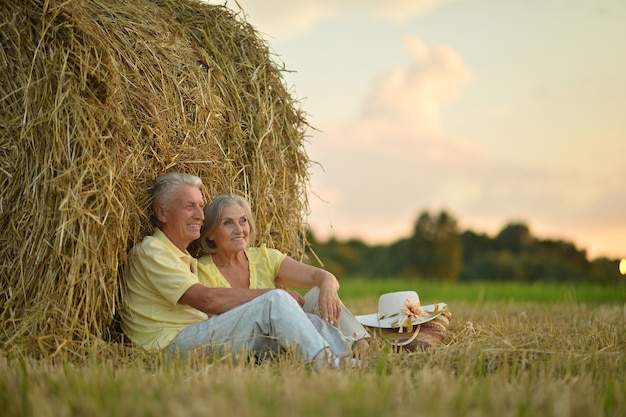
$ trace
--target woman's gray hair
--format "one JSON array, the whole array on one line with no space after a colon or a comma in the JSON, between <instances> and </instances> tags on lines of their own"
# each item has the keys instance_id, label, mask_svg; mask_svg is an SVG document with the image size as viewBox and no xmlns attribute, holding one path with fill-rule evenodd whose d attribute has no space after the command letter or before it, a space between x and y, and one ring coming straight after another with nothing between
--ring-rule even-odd
<instances>
[{"instance_id":1,"label":"woman's gray hair","mask_svg":"<svg viewBox=\"0 0 626 417\"><path fill-rule=\"evenodd\" d=\"M205 206L204 213L205 219L201 231L201 235L199 239L199 245L201 250L205 253L215 253L217 249L214 241L207 237L217 229L224 208L233 204L238 204L244 209L248 222L250 230L249 235L249 243L254 244L256 237L256 225L252 215L250 205L244 197L233 194L221 194L213 199L210 203Z\"/></svg>"},{"instance_id":2,"label":"woman's gray hair","mask_svg":"<svg viewBox=\"0 0 626 417\"><path fill-rule=\"evenodd\" d=\"M151 221L154 226L160 226L156 214L156 206L168 206L177 189L181 185L190 185L196 187L202 191L203 184L201 179L197 176L191 174L174 172L170 172L162 175L156 178L153 183L152 190L152 212Z\"/></svg>"}]
</instances>

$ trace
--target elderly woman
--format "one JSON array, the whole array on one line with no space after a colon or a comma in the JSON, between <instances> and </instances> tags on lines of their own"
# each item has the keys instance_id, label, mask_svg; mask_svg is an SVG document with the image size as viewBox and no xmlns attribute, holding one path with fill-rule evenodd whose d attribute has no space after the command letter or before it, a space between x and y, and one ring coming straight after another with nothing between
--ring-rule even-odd
<instances>
[{"instance_id":1,"label":"elderly woman","mask_svg":"<svg viewBox=\"0 0 626 417\"><path fill-rule=\"evenodd\" d=\"M338 296L339 283L334 275L326 270L299 262L275 249L267 248L264 244L258 247L249 247L250 242L254 242L256 229L249 205L243 197L230 194L223 194L212 200L205 208L204 213L205 217L199 241L199 245L204 254L198 259L198 274L215 287L260 289L264 288L302 288L311 289L303 298L297 291L289 290L289 294L297 300L322 336L329 344L331 351L336 355L341 356L346 354L347 350L357 346L361 349L367 348L367 343L364 339L370 336L366 330L345 307Z\"/></svg>"}]
</instances>

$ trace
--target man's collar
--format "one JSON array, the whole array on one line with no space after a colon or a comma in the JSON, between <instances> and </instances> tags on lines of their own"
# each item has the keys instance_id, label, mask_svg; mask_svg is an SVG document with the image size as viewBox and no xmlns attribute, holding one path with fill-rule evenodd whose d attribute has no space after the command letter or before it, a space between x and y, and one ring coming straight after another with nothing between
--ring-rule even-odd
<instances>
[{"instance_id":1,"label":"man's collar","mask_svg":"<svg viewBox=\"0 0 626 417\"><path fill-rule=\"evenodd\" d=\"M157 228L154 231L153 236L159 240L166 244L174 251L182 256L190 256L189 252L185 250L183 253L169 238L161 229Z\"/></svg>"}]
</instances>

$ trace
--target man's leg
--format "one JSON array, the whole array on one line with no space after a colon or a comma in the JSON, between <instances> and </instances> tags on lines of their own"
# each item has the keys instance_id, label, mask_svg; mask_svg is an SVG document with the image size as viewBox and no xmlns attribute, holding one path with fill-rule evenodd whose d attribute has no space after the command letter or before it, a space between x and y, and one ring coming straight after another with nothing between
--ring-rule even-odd
<instances>
[{"instance_id":1,"label":"man's leg","mask_svg":"<svg viewBox=\"0 0 626 417\"><path fill-rule=\"evenodd\" d=\"M236 353L245 350L257 353L275 352L296 345L305 361L322 360L328 352L329 345L320 334L299 305L286 291L273 290L241 306L183 329L168 349L173 352L184 353L204 345L208 351L215 349L225 349Z\"/></svg>"}]
</instances>

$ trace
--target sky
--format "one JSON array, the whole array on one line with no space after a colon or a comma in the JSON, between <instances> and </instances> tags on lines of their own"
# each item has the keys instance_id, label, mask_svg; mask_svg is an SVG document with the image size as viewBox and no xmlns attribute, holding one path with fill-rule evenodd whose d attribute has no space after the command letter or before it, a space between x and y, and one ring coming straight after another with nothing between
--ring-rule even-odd
<instances>
[{"instance_id":1,"label":"sky","mask_svg":"<svg viewBox=\"0 0 626 417\"><path fill-rule=\"evenodd\" d=\"M285 66L284 83L308 115L307 152L312 161L308 221L318 238L358 238L370 243L388 243L410 235L416 219L425 210L436 216L443 209L458 221L460 229L494 236L509 223L524 222L536 238L569 240L591 257L626 258L626 2L622 0L373 0L238 0L248 21L262 34L278 64ZM209 1L239 10L235 1Z\"/></svg>"}]
</instances>

